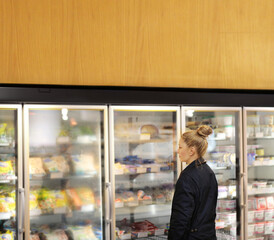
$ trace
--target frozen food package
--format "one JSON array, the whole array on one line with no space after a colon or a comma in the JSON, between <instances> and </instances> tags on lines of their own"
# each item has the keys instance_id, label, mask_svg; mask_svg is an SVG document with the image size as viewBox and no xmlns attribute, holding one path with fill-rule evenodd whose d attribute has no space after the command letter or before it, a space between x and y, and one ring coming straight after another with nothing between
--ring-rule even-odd
<instances>
[{"instance_id":1,"label":"frozen food package","mask_svg":"<svg viewBox=\"0 0 274 240\"><path fill-rule=\"evenodd\" d=\"M79 209L81 208L83 204L75 189L73 188L69 189L66 189L66 193L68 198L68 200L70 204L73 209Z\"/></svg>"},{"instance_id":2,"label":"frozen food package","mask_svg":"<svg viewBox=\"0 0 274 240\"><path fill-rule=\"evenodd\" d=\"M32 190L30 191L29 200L29 206L30 210L38 209L39 208L38 203L38 192L36 190Z\"/></svg>"},{"instance_id":3,"label":"frozen food package","mask_svg":"<svg viewBox=\"0 0 274 240\"><path fill-rule=\"evenodd\" d=\"M8 231L9 232L4 233L0 233L0 240L14 240L13 235L12 233Z\"/></svg>"},{"instance_id":4,"label":"frozen food package","mask_svg":"<svg viewBox=\"0 0 274 240\"><path fill-rule=\"evenodd\" d=\"M76 175L91 174L96 172L94 164L94 159L93 155L90 155L82 154L80 155L76 155L72 156L71 160L72 164L73 170Z\"/></svg>"},{"instance_id":5,"label":"frozen food package","mask_svg":"<svg viewBox=\"0 0 274 240\"><path fill-rule=\"evenodd\" d=\"M9 207L10 207L8 201L7 203L6 198L0 196L0 213L6 213L11 211Z\"/></svg>"},{"instance_id":6,"label":"frozen food package","mask_svg":"<svg viewBox=\"0 0 274 240\"><path fill-rule=\"evenodd\" d=\"M90 188L84 187L80 188L77 188L76 191L81 200L83 205L95 204L95 200L93 191Z\"/></svg>"},{"instance_id":7,"label":"frozen food package","mask_svg":"<svg viewBox=\"0 0 274 240\"><path fill-rule=\"evenodd\" d=\"M62 230L56 230L50 233L46 233L45 235L47 239L48 240L67 240L69 239L65 232Z\"/></svg>"},{"instance_id":8,"label":"frozen food package","mask_svg":"<svg viewBox=\"0 0 274 240\"><path fill-rule=\"evenodd\" d=\"M48 174L49 173L59 172L58 168L57 163L54 159L50 158L46 158L44 159L43 160L44 168Z\"/></svg>"},{"instance_id":9,"label":"frozen food package","mask_svg":"<svg viewBox=\"0 0 274 240\"><path fill-rule=\"evenodd\" d=\"M40 240L39 235L37 234L31 234L30 236L30 240Z\"/></svg>"},{"instance_id":10,"label":"frozen food package","mask_svg":"<svg viewBox=\"0 0 274 240\"><path fill-rule=\"evenodd\" d=\"M35 158L29 158L29 174L34 175L45 176L46 174L46 173L43 167L43 163L42 159L38 157L33 157Z\"/></svg>"},{"instance_id":11,"label":"frozen food package","mask_svg":"<svg viewBox=\"0 0 274 240\"><path fill-rule=\"evenodd\" d=\"M56 163L57 171L60 172L65 173L69 173L70 171L70 167L68 163L68 162L64 156L54 156L50 158L50 159Z\"/></svg>"},{"instance_id":12,"label":"frozen food package","mask_svg":"<svg viewBox=\"0 0 274 240\"><path fill-rule=\"evenodd\" d=\"M45 188L43 188L39 191L38 196L38 200L39 206L43 213L52 213L54 208L56 208L56 206L55 195L49 190Z\"/></svg>"},{"instance_id":13,"label":"frozen food package","mask_svg":"<svg viewBox=\"0 0 274 240\"><path fill-rule=\"evenodd\" d=\"M274 203L273 196L270 196L266 197L267 208L269 209L273 209L274 207Z\"/></svg>"},{"instance_id":14,"label":"frozen food package","mask_svg":"<svg viewBox=\"0 0 274 240\"><path fill-rule=\"evenodd\" d=\"M98 240L98 239L95 235L93 231L91 226L72 226L68 227L68 234L70 235L71 239L76 240L90 240L90 239L94 240Z\"/></svg>"},{"instance_id":15,"label":"frozen food package","mask_svg":"<svg viewBox=\"0 0 274 240\"><path fill-rule=\"evenodd\" d=\"M0 161L0 177L4 175L4 176L9 175L14 175L14 171L13 169L12 162L9 160L5 161Z\"/></svg>"},{"instance_id":16,"label":"frozen food package","mask_svg":"<svg viewBox=\"0 0 274 240\"><path fill-rule=\"evenodd\" d=\"M55 203L57 208L60 208L68 206L68 203L67 196L64 190L55 190L54 192L55 198L56 203L55 201Z\"/></svg>"}]
</instances>

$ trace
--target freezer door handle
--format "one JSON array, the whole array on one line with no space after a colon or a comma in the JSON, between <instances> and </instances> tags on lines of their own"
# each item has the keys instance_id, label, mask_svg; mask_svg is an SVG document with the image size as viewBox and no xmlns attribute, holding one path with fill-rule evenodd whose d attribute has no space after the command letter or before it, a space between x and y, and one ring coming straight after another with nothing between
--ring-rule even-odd
<instances>
[{"instance_id":1,"label":"freezer door handle","mask_svg":"<svg viewBox=\"0 0 274 240\"><path fill-rule=\"evenodd\" d=\"M23 234L25 230L24 227L25 211L25 192L24 188L19 188L18 191L19 189L20 198L18 198L22 201L20 202L21 204L19 209L21 218L19 224L20 224L19 229L19 233L18 231L19 238L20 240L23 239L22 234Z\"/></svg>"},{"instance_id":2,"label":"freezer door handle","mask_svg":"<svg viewBox=\"0 0 274 240\"><path fill-rule=\"evenodd\" d=\"M109 224L111 224L112 218L112 205L113 201L112 197L111 184L110 182L106 182L106 186L108 190L109 198L110 202L109 200L109 218L106 219L106 223Z\"/></svg>"}]
</instances>

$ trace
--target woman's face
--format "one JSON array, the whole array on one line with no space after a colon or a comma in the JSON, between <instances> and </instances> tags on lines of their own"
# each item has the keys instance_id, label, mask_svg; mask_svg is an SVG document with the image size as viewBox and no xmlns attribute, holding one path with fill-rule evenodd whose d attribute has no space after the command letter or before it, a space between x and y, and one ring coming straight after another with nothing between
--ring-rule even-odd
<instances>
[{"instance_id":1,"label":"woman's face","mask_svg":"<svg viewBox=\"0 0 274 240\"><path fill-rule=\"evenodd\" d=\"M182 140L184 139L180 139L179 143L179 147L177 153L178 151L180 161L183 162L189 163L192 159L193 157L193 153L194 155L196 151L195 151L194 147L188 147L186 143Z\"/></svg>"}]
</instances>

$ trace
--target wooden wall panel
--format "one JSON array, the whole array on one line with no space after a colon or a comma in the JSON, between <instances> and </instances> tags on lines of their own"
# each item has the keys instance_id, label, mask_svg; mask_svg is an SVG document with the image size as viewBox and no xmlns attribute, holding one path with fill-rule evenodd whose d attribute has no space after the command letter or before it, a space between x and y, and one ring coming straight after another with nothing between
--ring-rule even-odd
<instances>
[{"instance_id":1,"label":"wooden wall panel","mask_svg":"<svg viewBox=\"0 0 274 240\"><path fill-rule=\"evenodd\" d=\"M91 85L178 87L211 88L254 89L274 89L274 70L273 66L274 52L274 2L270 0L221 0L167 0L121 0L117 1L101 0L38 0L0 0L0 83L13 83Z\"/></svg>"}]
</instances>

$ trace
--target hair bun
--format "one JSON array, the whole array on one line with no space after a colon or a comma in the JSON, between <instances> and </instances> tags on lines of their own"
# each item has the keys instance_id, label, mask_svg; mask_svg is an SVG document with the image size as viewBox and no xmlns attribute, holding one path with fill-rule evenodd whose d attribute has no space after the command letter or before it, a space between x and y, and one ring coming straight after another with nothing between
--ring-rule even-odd
<instances>
[{"instance_id":1,"label":"hair bun","mask_svg":"<svg viewBox=\"0 0 274 240\"><path fill-rule=\"evenodd\" d=\"M203 125L201 126L196 130L198 134L199 135L204 138L206 138L211 134L212 134L213 131L212 128L206 125Z\"/></svg>"}]
</instances>

